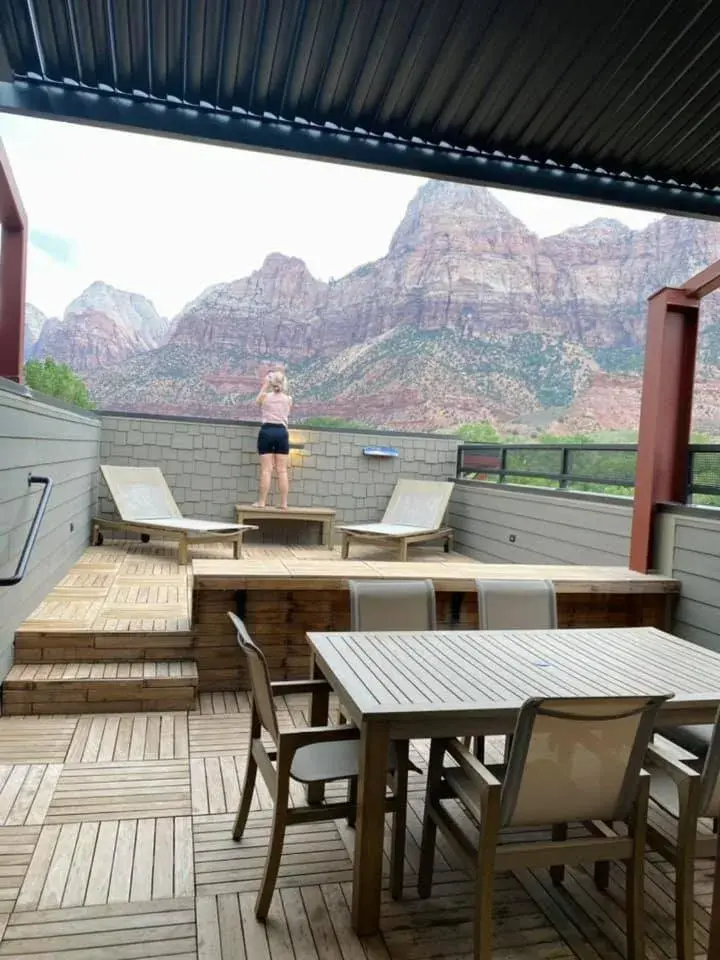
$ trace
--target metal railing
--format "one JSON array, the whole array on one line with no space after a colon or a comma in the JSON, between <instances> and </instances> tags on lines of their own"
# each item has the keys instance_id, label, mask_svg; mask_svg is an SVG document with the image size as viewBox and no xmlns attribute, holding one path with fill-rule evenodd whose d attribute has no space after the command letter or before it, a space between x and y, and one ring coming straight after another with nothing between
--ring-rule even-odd
<instances>
[{"instance_id":1,"label":"metal railing","mask_svg":"<svg viewBox=\"0 0 720 960\"><path fill-rule=\"evenodd\" d=\"M632 496L634 491L637 455L637 444L471 444L462 444L458 449L456 475L458 479L471 479L590 492ZM685 502L720 506L720 444L692 444L688 456Z\"/></svg>"},{"instance_id":2,"label":"metal railing","mask_svg":"<svg viewBox=\"0 0 720 960\"><path fill-rule=\"evenodd\" d=\"M20 556L14 576L7 578L0 578L0 587L13 586L21 582L25 575L30 558L36 542L38 533L44 517L53 485L52 478L30 475L28 479L28 486L36 484L45 486L31 524L23 549Z\"/></svg>"}]
</instances>

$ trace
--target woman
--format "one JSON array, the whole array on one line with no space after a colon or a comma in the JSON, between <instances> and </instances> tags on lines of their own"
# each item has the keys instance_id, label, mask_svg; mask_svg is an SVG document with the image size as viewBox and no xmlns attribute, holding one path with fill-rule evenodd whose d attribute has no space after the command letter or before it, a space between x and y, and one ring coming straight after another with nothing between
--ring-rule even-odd
<instances>
[{"instance_id":1,"label":"woman","mask_svg":"<svg viewBox=\"0 0 720 960\"><path fill-rule=\"evenodd\" d=\"M258 437L258 451L261 466L259 499L253 506L265 507L272 479L273 466L277 475L281 501L281 509L286 510L287 506L289 484L287 466L289 451L288 419L293 400L287 393L287 382L283 372L277 371L268 373L255 402L260 406L262 423Z\"/></svg>"}]
</instances>

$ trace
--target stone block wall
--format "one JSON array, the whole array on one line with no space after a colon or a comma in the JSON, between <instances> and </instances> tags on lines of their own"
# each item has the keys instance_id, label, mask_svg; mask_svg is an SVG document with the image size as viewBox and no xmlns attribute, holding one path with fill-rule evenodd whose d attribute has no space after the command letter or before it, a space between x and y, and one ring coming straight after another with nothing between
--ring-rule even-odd
<instances>
[{"instance_id":1,"label":"stone block wall","mask_svg":"<svg viewBox=\"0 0 720 960\"><path fill-rule=\"evenodd\" d=\"M258 461L256 446L258 423L102 414L101 463L160 467L181 511L187 516L233 521L235 503L252 503L257 495ZM458 439L445 436L396 434L291 428L291 442L304 443L304 449L290 451L290 505L335 507L338 523L377 521L381 517L398 478L447 480L454 478ZM317 532L304 524L293 529L287 523L279 522L265 525L264 534L248 535L247 541L262 539L277 542L317 542ZM375 445L392 446L400 453L396 459L380 459L363 456L362 448ZM100 516L115 517L114 507L103 482L100 489Z\"/></svg>"}]
</instances>

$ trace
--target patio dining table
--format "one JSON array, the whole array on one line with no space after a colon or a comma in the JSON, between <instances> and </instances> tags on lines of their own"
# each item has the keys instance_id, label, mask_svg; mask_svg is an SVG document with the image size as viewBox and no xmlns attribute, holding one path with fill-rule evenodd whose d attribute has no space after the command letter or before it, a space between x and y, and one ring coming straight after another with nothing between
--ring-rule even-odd
<instances>
[{"instance_id":1,"label":"patio dining table","mask_svg":"<svg viewBox=\"0 0 720 960\"><path fill-rule=\"evenodd\" d=\"M351 924L358 935L375 934L379 928L382 879L385 779L377 773L385 769L389 741L512 733L519 708L530 697L618 696L674 693L661 712L661 725L713 722L720 700L720 655L653 628L506 631L451 631L388 633L309 633L314 675L325 677L361 733ZM320 695L310 707L313 724L327 722L327 696ZM711 925L711 939L720 928L720 908L715 900Z\"/></svg>"}]
</instances>

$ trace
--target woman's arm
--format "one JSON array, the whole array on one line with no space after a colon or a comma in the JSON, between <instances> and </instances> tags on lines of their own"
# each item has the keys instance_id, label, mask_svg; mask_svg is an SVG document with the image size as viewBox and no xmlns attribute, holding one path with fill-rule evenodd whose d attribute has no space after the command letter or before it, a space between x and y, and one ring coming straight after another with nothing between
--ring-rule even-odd
<instances>
[{"instance_id":1,"label":"woman's arm","mask_svg":"<svg viewBox=\"0 0 720 960\"><path fill-rule=\"evenodd\" d=\"M265 378L262 385L261 389L256 398L255 401L256 404L261 405L265 396L268 391L268 386L267 378Z\"/></svg>"}]
</instances>

